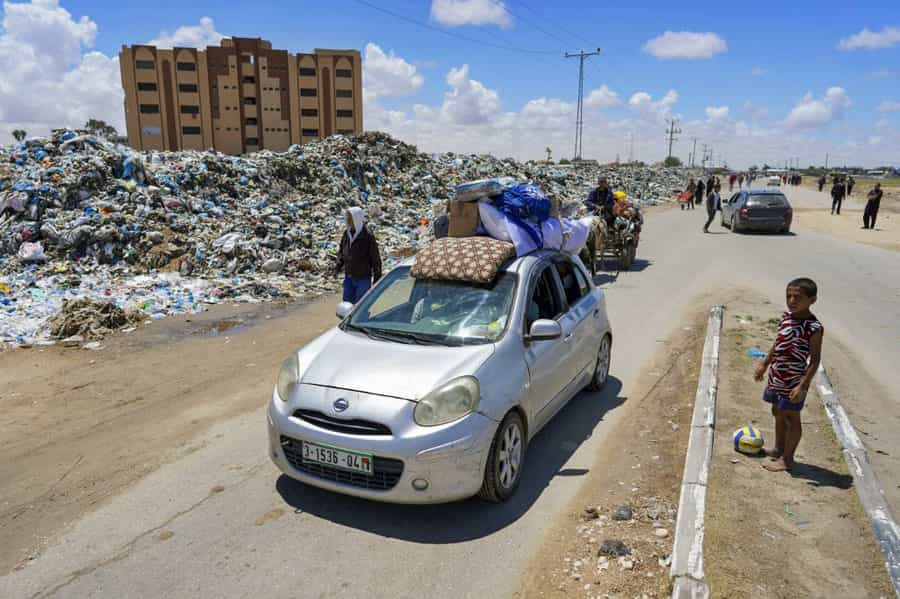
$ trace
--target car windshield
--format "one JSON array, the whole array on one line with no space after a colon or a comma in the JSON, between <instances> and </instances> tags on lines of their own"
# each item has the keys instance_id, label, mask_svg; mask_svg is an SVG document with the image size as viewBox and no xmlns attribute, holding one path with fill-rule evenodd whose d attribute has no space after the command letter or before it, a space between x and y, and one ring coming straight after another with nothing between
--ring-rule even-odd
<instances>
[{"instance_id":1,"label":"car windshield","mask_svg":"<svg viewBox=\"0 0 900 599\"><path fill-rule=\"evenodd\" d=\"M390 272L362 301L354 311L352 316L343 326L344 330L355 331L376 338L406 343L461 345L489 343L498 340L506 330L514 297L516 278L513 273L503 272L490 286L463 282L416 279L411 276L409 267L399 267Z\"/></svg>"},{"instance_id":2,"label":"car windshield","mask_svg":"<svg viewBox=\"0 0 900 599\"><path fill-rule=\"evenodd\" d=\"M787 205L787 200L782 194L750 194L748 201L749 206L768 206L772 207L777 206L783 206Z\"/></svg>"}]
</instances>

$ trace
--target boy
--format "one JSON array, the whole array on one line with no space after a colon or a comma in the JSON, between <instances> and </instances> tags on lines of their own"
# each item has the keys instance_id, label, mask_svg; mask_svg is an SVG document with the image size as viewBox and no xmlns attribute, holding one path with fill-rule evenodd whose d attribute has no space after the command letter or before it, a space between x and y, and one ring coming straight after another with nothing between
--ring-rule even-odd
<instances>
[{"instance_id":1,"label":"boy","mask_svg":"<svg viewBox=\"0 0 900 599\"><path fill-rule=\"evenodd\" d=\"M764 362L755 370L755 379L760 382L768 369L768 382L762 399L772 405L772 413L775 418L776 441L774 450L767 452L774 460L762 467L774 472L790 471L794 464L794 455L802 435L801 414L808 389L819 365L824 331L823 326L809 309L817 301L817 284L809 278L799 278L788 283L786 291L787 310L778 327L776 338Z\"/></svg>"}]
</instances>

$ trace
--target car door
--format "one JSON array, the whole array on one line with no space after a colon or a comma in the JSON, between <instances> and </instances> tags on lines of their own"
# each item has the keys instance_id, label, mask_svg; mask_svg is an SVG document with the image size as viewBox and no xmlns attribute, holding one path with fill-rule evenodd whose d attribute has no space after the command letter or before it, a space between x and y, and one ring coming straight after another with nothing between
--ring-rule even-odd
<instances>
[{"instance_id":1,"label":"car door","mask_svg":"<svg viewBox=\"0 0 900 599\"><path fill-rule=\"evenodd\" d=\"M596 333L597 328L592 322L598 309L598 299L590 293L591 288L585 273L568 257L562 256L554 262L566 302L566 313L562 318L573 326L573 351L570 383L576 383L583 378L585 370L593 368L600 339Z\"/></svg>"},{"instance_id":2,"label":"car door","mask_svg":"<svg viewBox=\"0 0 900 599\"><path fill-rule=\"evenodd\" d=\"M567 386L571 371L566 368L569 364L572 345L572 327L566 328L562 320L565 310L555 270L550 263L544 263L536 269L530 279L526 297L525 317L521 327L524 340L524 358L529 372L528 397L528 404L537 428L541 428L554 413L552 406L557 402L559 394ZM560 339L528 342L526 337L532 323L539 319L559 320L563 330Z\"/></svg>"},{"instance_id":3,"label":"car door","mask_svg":"<svg viewBox=\"0 0 900 599\"><path fill-rule=\"evenodd\" d=\"M735 206L739 199L741 195L739 191L738 193L736 193L723 203L722 208L722 219L724 223L729 223Z\"/></svg>"}]
</instances>

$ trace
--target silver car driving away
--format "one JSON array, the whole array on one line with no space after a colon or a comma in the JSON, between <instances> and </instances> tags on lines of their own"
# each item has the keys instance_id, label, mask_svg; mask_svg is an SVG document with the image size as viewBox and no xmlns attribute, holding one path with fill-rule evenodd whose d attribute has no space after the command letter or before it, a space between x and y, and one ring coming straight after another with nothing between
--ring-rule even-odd
<instances>
[{"instance_id":1,"label":"silver car driving away","mask_svg":"<svg viewBox=\"0 0 900 599\"><path fill-rule=\"evenodd\" d=\"M476 495L497 503L514 495L522 475L528 442L575 395L586 387L599 391L608 378L612 341L603 292L594 286L580 260L559 252L541 251L509 261L490 285L412 278L410 260L393 269L355 306L339 303L337 313L342 322L287 358L282 365L268 410L269 449L272 460L287 475L308 484L338 492L387 502L428 503L451 501Z\"/></svg>"}]
</instances>

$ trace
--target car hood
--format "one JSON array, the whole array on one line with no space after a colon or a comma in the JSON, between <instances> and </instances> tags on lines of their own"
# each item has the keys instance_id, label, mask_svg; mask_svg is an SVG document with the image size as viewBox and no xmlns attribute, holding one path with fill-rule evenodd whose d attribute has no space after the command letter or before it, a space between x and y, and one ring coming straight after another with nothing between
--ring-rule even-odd
<instances>
[{"instance_id":1,"label":"car hood","mask_svg":"<svg viewBox=\"0 0 900 599\"><path fill-rule=\"evenodd\" d=\"M311 354L301 351L300 361L308 360L308 364L302 376L303 383L344 389L417 401L439 385L459 376L472 375L494 353L494 344L489 344L450 347L399 343L374 339L337 329L318 343L317 351Z\"/></svg>"}]
</instances>

